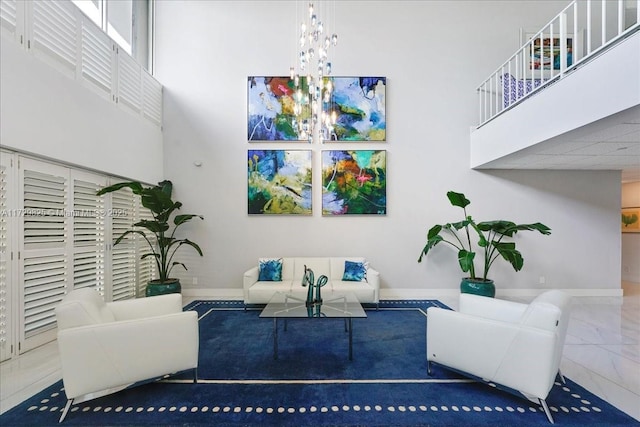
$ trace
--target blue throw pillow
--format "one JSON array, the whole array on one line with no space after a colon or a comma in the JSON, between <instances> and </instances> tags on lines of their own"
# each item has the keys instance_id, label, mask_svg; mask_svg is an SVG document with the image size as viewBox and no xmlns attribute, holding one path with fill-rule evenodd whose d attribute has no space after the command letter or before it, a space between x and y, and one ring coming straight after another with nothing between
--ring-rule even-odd
<instances>
[{"instance_id":1,"label":"blue throw pillow","mask_svg":"<svg viewBox=\"0 0 640 427\"><path fill-rule=\"evenodd\" d=\"M364 263L360 262L345 261L345 265L344 272L342 280L345 281L362 281L366 279L366 267Z\"/></svg>"},{"instance_id":2,"label":"blue throw pillow","mask_svg":"<svg viewBox=\"0 0 640 427\"><path fill-rule=\"evenodd\" d=\"M282 259L281 259L261 260L259 262L259 281L282 281Z\"/></svg>"}]
</instances>

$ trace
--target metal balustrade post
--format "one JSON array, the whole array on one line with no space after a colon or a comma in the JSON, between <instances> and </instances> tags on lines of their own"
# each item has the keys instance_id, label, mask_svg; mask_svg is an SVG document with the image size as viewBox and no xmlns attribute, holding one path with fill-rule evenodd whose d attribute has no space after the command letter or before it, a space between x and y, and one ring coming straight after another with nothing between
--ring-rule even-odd
<instances>
[{"instance_id":1,"label":"metal balustrade post","mask_svg":"<svg viewBox=\"0 0 640 427\"><path fill-rule=\"evenodd\" d=\"M562 13L559 18L560 34L560 74L561 76L566 72L567 66L568 46L567 45L567 13ZM575 40L571 41L575 43Z\"/></svg>"},{"instance_id":2,"label":"metal balustrade post","mask_svg":"<svg viewBox=\"0 0 640 427\"><path fill-rule=\"evenodd\" d=\"M619 35L624 31L625 15L624 0L618 0L618 30L617 35Z\"/></svg>"},{"instance_id":3,"label":"metal balustrade post","mask_svg":"<svg viewBox=\"0 0 640 427\"><path fill-rule=\"evenodd\" d=\"M605 45L606 43L606 2L602 0L600 0L601 2L601 27L602 25L601 34L601 47Z\"/></svg>"},{"instance_id":4,"label":"metal balustrade post","mask_svg":"<svg viewBox=\"0 0 640 427\"><path fill-rule=\"evenodd\" d=\"M587 0L587 56L591 55L591 0Z\"/></svg>"},{"instance_id":5,"label":"metal balustrade post","mask_svg":"<svg viewBox=\"0 0 640 427\"><path fill-rule=\"evenodd\" d=\"M582 46L582 40L579 39L578 30L578 3L573 3L573 34L574 40L573 38L572 55L572 64L575 64L580 58L577 57L578 51L578 46Z\"/></svg>"}]
</instances>

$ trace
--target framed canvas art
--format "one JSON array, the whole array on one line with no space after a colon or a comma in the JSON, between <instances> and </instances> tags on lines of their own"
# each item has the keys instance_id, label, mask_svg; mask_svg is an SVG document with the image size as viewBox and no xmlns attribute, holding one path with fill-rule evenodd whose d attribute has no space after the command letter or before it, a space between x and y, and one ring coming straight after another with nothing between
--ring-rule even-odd
<instances>
[{"instance_id":1,"label":"framed canvas art","mask_svg":"<svg viewBox=\"0 0 640 427\"><path fill-rule=\"evenodd\" d=\"M632 207L630 208L622 208L621 215L621 232L640 232L640 207Z\"/></svg>"},{"instance_id":2,"label":"framed canvas art","mask_svg":"<svg viewBox=\"0 0 640 427\"><path fill-rule=\"evenodd\" d=\"M332 150L322 152L322 209L323 215L345 215L350 214L373 215L385 215L387 211L386 200L386 150L360 150L346 151Z\"/></svg>"},{"instance_id":3,"label":"framed canvas art","mask_svg":"<svg viewBox=\"0 0 640 427\"><path fill-rule=\"evenodd\" d=\"M325 138L332 141L386 141L386 77L324 77L324 84L333 86L332 95L329 102L322 105L332 112L335 122ZM308 103L302 103L300 116L296 116L294 112L296 87L294 81L288 77L265 77L249 76L248 81L247 120L247 138L249 142L264 141L301 141L296 124L296 120L311 120L311 109ZM303 94L309 90L305 78L301 76L299 87Z\"/></svg>"},{"instance_id":4,"label":"framed canvas art","mask_svg":"<svg viewBox=\"0 0 640 427\"><path fill-rule=\"evenodd\" d=\"M537 37L532 39L530 35L527 39L533 41L530 45L529 60L531 70L561 70L560 41L560 37ZM573 36L569 35L566 40L567 48L567 55L566 59L567 63L567 67L571 66L573 62Z\"/></svg>"},{"instance_id":5,"label":"framed canvas art","mask_svg":"<svg viewBox=\"0 0 640 427\"><path fill-rule=\"evenodd\" d=\"M248 99L247 103L248 117L248 141L299 141L298 132L293 125L294 113L293 114L295 88L294 81L287 77L248 77Z\"/></svg>"},{"instance_id":6,"label":"framed canvas art","mask_svg":"<svg viewBox=\"0 0 640 427\"><path fill-rule=\"evenodd\" d=\"M334 132L331 137L331 141L386 141L386 77L333 77L334 91L332 101L331 110L336 112L336 122L334 126Z\"/></svg>"},{"instance_id":7,"label":"framed canvas art","mask_svg":"<svg viewBox=\"0 0 640 427\"><path fill-rule=\"evenodd\" d=\"M282 214L297 215L312 215L312 150L248 150L247 162L248 182L248 215L267 215Z\"/></svg>"}]
</instances>

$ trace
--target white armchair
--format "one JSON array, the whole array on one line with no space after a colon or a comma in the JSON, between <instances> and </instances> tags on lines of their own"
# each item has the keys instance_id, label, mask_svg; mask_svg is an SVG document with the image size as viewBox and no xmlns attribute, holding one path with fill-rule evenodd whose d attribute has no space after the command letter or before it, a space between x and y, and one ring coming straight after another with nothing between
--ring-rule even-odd
<instances>
[{"instance_id":1,"label":"white armchair","mask_svg":"<svg viewBox=\"0 0 640 427\"><path fill-rule=\"evenodd\" d=\"M62 300L55 310L58 327L58 342L65 393L68 400L60 419L62 423L72 403L78 403L118 391L137 382L161 377L167 374L194 369L194 383L197 379L199 343L197 312L182 310L182 299L180 293L108 303L93 289L85 288L72 291Z\"/></svg>"},{"instance_id":2,"label":"white armchair","mask_svg":"<svg viewBox=\"0 0 640 427\"><path fill-rule=\"evenodd\" d=\"M429 375L434 362L462 373L518 391L531 400L538 400L550 422L554 422L546 401L558 373L570 314L570 296L564 292L553 290L542 293L529 304L520 303L461 293L459 311L430 307L427 311L427 363Z\"/></svg>"}]
</instances>

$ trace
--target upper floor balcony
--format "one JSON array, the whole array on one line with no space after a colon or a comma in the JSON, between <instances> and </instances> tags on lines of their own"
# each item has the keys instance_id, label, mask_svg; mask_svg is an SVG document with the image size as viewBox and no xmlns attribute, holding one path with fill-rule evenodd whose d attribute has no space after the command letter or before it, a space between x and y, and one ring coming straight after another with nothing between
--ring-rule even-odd
<instances>
[{"instance_id":1,"label":"upper floor balcony","mask_svg":"<svg viewBox=\"0 0 640 427\"><path fill-rule=\"evenodd\" d=\"M572 2L548 24L524 43L522 47L479 86L479 125L471 132L471 168L479 169L622 170L623 181L640 181L640 0L577 0Z\"/></svg>"}]
</instances>

